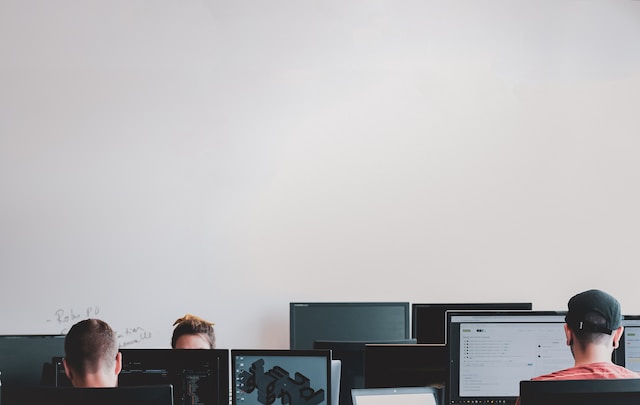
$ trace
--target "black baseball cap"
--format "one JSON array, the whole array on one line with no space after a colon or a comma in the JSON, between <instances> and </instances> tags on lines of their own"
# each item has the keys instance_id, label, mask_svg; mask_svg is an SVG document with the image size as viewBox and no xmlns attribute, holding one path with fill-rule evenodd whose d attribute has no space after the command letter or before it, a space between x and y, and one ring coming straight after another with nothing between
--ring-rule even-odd
<instances>
[{"instance_id":1,"label":"black baseball cap","mask_svg":"<svg viewBox=\"0 0 640 405\"><path fill-rule=\"evenodd\" d=\"M574 330L583 330L593 332L599 332L611 335L612 331L621 326L621 310L619 302L612 296L600 290L592 289L578 294L572 297L568 303L568 311L565 318L566 323ZM602 316L606 320L605 325L598 325L588 321L585 316L590 313L596 313Z\"/></svg>"}]
</instances>

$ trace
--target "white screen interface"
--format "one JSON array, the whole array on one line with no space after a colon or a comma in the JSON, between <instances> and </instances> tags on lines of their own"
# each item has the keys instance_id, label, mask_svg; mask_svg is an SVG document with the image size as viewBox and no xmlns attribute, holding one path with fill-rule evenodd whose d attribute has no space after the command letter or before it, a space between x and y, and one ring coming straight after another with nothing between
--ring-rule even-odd
<instances>
[{"instance_id":1,"label":"white screen interface","mask_svg":"<svg viewBox=\"0 0 640 405\"><path fill-rule=\"evenodd\" d=\"M625 327L624 332L624 366L636 372L640 372L640 319L628 321L625 319L624 324Z\"/></svg>"},{"instance_id":2,"label":"white screen interface","mask_svg":"<svg viewBox=\"0 0 640 405\"><path fill-rule=\"evenodd\" d=\"M357 399L357 405L437 405L436 400L433 394L399 394L397 395L388 395L366 396L362 396Z\"/></svg>"},{"instance_id":3,"label":"white screen interface","mask_svg":"<svg viewBox=\"0 0 640 405\"><path fill-rule=\"evenodd\" d=\"M570 349L566 344L564 329L564 316L560 315L551 319L547 316L539 318L533 317L498 317L494 319L488 317L480 322L470 317L462 317L467 319L452 319L452 321L460 321L459 374L459 397L517 397L519 393L519 381L573 366L574 362Z\"/></svg>"}]
</instances>

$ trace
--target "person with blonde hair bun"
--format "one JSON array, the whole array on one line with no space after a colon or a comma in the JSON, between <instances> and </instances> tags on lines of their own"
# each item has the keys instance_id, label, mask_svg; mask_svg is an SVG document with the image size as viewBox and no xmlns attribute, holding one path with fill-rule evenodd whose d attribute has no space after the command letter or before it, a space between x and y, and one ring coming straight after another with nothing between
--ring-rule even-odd
<instances>
[{"instance_id":1,"label":"person with blonde hair bun","mask_svg":"<svg viewBox=\"0 0 640 405\"><path fill-rule=\"evenodd\" d=\"M188 314L176 320L173 325L175 326L173 333L171 344L172 348L177 349L215 349L215 342L214 323L205 320L197 316L191 314Z\"/></svg>"}]
</instances>

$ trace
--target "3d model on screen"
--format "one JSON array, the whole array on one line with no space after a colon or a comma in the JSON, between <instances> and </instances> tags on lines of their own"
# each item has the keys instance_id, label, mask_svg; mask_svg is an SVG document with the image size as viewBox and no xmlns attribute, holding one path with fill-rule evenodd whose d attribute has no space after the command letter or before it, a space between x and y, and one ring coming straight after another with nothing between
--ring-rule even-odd
<instances>
[{"instance_id":1,"label":"3d model on screen","mask_svg":"<svg viewBox=\"0 0 640 405\"><path fill-rule=\"evenodd\" d=\"M257 389L258 402L265 405L270 405L275 402L277 398L281 398L281 403L287 405L319 405L325 398L325 393L323 389L315 390L310 387L310 379L298 372L295 373L293 380L290 376L289 372L279 366L275 366L266 372L264 370L264 360L261 359L254 362L250 367L248 371L242 370L239 376L239 381L242 391L250 393Z\"/></svg>"}]
</instances>

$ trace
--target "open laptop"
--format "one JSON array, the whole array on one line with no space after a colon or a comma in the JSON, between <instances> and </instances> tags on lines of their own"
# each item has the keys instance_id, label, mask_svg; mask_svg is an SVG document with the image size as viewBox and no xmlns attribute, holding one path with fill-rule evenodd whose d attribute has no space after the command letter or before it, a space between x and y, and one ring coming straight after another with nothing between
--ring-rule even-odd
<instances>
[{"instance_id":1,"label":"open laptop","mask_svg":"<svg viewBox=\"0 0 640 405\"><path fill-rule=\"evenodd\" d=\"M393 388L374 388L352 389L352 397L353 405L438 405L436 388L430 387L397 387Z\"/></svg>"}]
</instances>

